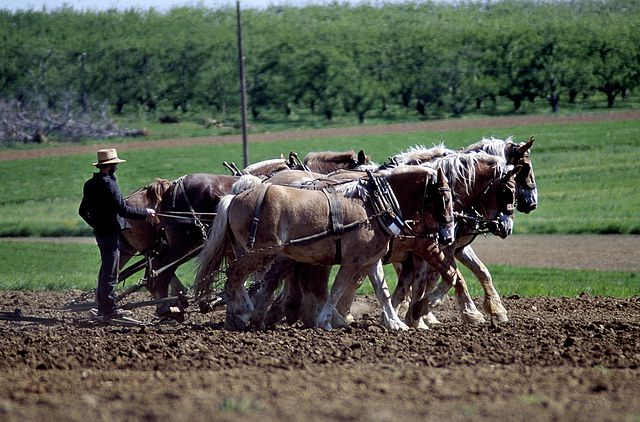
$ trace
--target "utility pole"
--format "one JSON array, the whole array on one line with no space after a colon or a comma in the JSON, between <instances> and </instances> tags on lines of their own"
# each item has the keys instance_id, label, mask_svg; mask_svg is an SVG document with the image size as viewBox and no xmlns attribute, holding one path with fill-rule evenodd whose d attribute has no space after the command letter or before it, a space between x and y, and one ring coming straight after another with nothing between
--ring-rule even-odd
<instances>
[{"instance_id":1,"label":"utility pole","mask_svg":"<svg viewBox=\"0 0 640 422\"><path fill-rule=\"evenodd\" d=\"M241 115L243 150L244 167L249 166L249 155L247 133L247 117L246 94L246 85L244 73L244 57L242 43L242 27L241 23L240 0L236 0L237 24L238 64L239 71L240 85L241 109Z\"/></svg>"}]
</instances>

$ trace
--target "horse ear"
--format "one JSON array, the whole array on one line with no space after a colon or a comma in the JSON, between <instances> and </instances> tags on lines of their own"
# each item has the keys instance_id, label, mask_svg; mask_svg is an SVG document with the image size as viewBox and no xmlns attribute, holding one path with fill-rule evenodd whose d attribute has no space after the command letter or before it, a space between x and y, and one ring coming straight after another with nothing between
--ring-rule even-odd
<instances>
[{"instance_id":1,"label":"horse ear","mask_svg":"<svg viewBox=\"0 0 640 422\"><path fill-rule=\"evenodd\" d=\"M524 145L519 148L519 154L524 155L532 146L535 140L534 136L531 136L529 140Z\"/></svg>"},{"instance_id":2,"label":"horse ear","mask_svg":"<svg viewBox=\"0 0 640 422\"><path fill-rule=\"evenodd\" d=\"M367 163L367 158L363 150L360 150L358 153L358 165L363 165Z\"/></svg>"}]
</instances>

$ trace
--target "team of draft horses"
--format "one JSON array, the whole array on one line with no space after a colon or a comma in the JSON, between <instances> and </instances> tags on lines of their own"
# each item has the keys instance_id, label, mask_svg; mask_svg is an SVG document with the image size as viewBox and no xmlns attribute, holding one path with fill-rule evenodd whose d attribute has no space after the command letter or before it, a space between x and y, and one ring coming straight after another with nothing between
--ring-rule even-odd
<instances>
[{"instance_id":1,"label":"team of draft horses","mask_svg":"<svg viewBox=\"0 0 640 422\"><path fill-rule=\"evenodd\" d=\"M357 289L367 276L382 307L381 324L390 329L425 328L438 321L433 312L452 288L464 321L484 322L469 293L456 261L469 268L484 288L484 310L496 321L507 321L507 314L487 269L470 245L478 234L488 232L505 239L512 232L515 209L528 214L537 207L537 191L530 155L534 138L518 143L511 139L485 139L459 150L449 150L442 144L429 148L417 146L395 155L382 165L372 163L363 152L313 152L300 161L296 155L257 163L241 170L226 163L233 175L189 174L171 182L160 179L128 196L128 204L155 209L161 221L131 220L132 228L124 233L121 267L138 252L147 256L146 286L156 299L164 299L185 290L174 270L192 257L198 258L193 297L204 311L217 301L226 305L225 328L229 330L260 329L283 321L328 329L344 327L353 319L350 310ZM155 312L162 318L183 319L185 300L159 304ZM390 293L382 267L392 263L399 279L396 289ZM340 266L331 285L331 267Z\"/></svg>"}]
</instances>

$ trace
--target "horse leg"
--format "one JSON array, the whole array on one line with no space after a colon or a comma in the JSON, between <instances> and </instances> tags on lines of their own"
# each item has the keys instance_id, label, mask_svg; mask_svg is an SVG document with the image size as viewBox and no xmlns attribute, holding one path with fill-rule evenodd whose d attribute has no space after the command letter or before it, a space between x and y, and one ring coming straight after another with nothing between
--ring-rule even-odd
<instances>
[{"instance_id":1,"label":"horse leg","mask_svg":"<svg viewBox=\"0 0 640 422\"><path fill-rule=\"evenodd\" d=\"M185 294L186 293L188 289L187 288L176 275L174 271L172 271L172 276L169 283L169 289L168 294L171 296L177 296L181 294Z\"/></svg>"},{"instance_id":2,"label":"horse leg","mask_svg":"<svg viewBox=\"0 0 640 422\"><path fill-rule=\"evenodd\" d=\"M468 290L466 282L461 273L457 269L458 273L457 281L455 285L456 295L463 320L467 323L472 324L484 323L486 321L482 313L477 308Z\"/></svg>"},{"instance_id":3,"label":"horse leg","mask_svg":"<svg viewBox=\"0 0 640 422\"><path fill-rule=\"evenodd\" d=\"M332 318L334 318L334 314L338 314L335 318L336 325L347 326L347 322L341 316L338 312L336 306L343 296L346 291L354 291L354 286L358 283L354 280L359 272L360 268L353 265L341 265L336 277L328 298L316 320L315 326L328 330L332 330Z\"/></svg>"},{"instance_id":4,"label":"horse leg","mask_svg":"<svg viewBox=\"0 0 640 422\"><path fill-rule=\"evenodd\" d=\"M354 318L351 313L351 307L355 299L358 290L364 280L365 274L361 273L358 273L354 280L346 289L339 301L336 307L338 313L349 323L353 322Z\"/></svg>"},{"instance_id":5,"label":"horse leg","mask_svg":"<svg viewBox=\"0 0 640 422\"><path fill-rule=\"evenodd\" d=\"M300 319L302 310L302 286L304 274L312 272L311 268L315 268L315 266L308 264L296 263L284 280L283 288L271 307L267 319L270 322L280 321L284 317L288 324L292 325Z\"/></svg>"},{"instance_id":6,"label":"horse leg","mask_svg":"<svg viewBox=\"0 0 640 422\"><path fill-rule=\"evenodd\" d=\"M268 265L276 257L272 256L256 256L252 254L250 255L245 255L232 262L227 269L227 280L225 284L225 295L227 300L226 309L225 329L231 331L241 331L245 329L250 318L254 308L250 298L244 286L245 280L253 273Z\"/></svg>"},{"instance_id":7,"label":"horse leg","mask_svg":"<svg viewBox=\"0 0 640 422\"><path fill-rule=\"evenodd\" d=\"M376 262L376 263L367 268L367 274L373 286L376 295L383 308L382 322L385 327L392 330L406 330L409 328L398 316L391 302L391 299L388 287L384 276L384 272L381 259Z\"/></svg>"},{"instance_id":8,"label":"horse leg","mask_svg":"<svg viewBox=\"0 0 640 422\"><path fill-rule=\"evenodd\" d=\"M435 286L439 275L436 271L431 271L429 266L424 260L417 261L411 276L412 277L411 282L412 286L411 291L411 299L409 309L410 311L412 309L414 304L424 297L425 293L432 290ZM427 330L429 328L424 319L426 319L431 324L436 324L440 323L431 311L425 315L414 319L412 312L408 311L405 316L405 322L411 327Z\"/></svg>"},{"instance_id":9,"label":"horse leg","mask_svg":"<svg viewBox=\"0 0 640 422\"><path fill-rule=\"evenodd\" d=\"M440 275L437 271L432 268L425 262L424 275L419 275L420 279L424 280L422 287L421 297L423 297L429 292L433 290L436 286ZM427 314L423 316L423 322L425 319L427 324L440 324L440 322L437 318L432 312L428 312ZM416 296L416 301L418 298Z\"/></svg>"},{"instance_id":10,"label":"horse leg","mask_svg":"<svg viewBox=\"0 0 640 422\"><path fill-rule=\"evenodd\" d=\"M299 264L295 266L294 272L291 277L288 278L285 287L285 298L284 311L286 319L289 324L293 324L298 321L301 317L303 309L303 280L308 280L313 278L316 270L323 267L319 266L306 264Z\"/></svg>"},{"instance_id":11,"label":"horse leg","mask_svg":"<svg viewBox=\"0 0 640 422\"><path fill-rule=\"evenodd\" d=\"M422 299L412 306L412 313L414 319L430 312L434 308L440 305L448 292L455 285L460 307L464 320L469 323L476 323L485 322L484 317L477 309L473 301L468 292L464 278L455 265L455 260L453 248L447 248L441 251L434 242L421 251L421 256L435 269L440 273L442 280L427 297Z\"/></svg>"},{"instance_id":12,"label":"horse leg","mask_svg":"<svg viewBox=\"0 0 640 422\"><path fill-rule=\"evenodd\" d=\"M327 301L328 297L328 289L331 266L324 266L318 265L312 267L313 271L308 273L306 277L302 277L298 280L300 284L301 292L300 315L303 325L310 327L314 326L321 310L321 305Z\"/></svg>"},{"instance_id":13,"label":"horse leg","mask_svg":"<svg viewBox=\"0 0 640 422\"><path fill-rule=\"evenodd\" d=\"M411 277L413 273L413 260L411 256L401 263L394 263L393 265L396 272L398 281L395 289L391 297L392 304L398 313L400 307L405 301L411 289Z\"/></svg>"},{"instance_id":14,"label":"horse leg","mask_svg":"<svg viewBox=\"0 0 640 422\"><path fill-rule=\"evenodd\" d=\"M251 324L263 329L279 320L280 318L275 319L266 317L269 306L272 302L274 293L281 281L287 273L292 271L295 262L286 258L279 258L274 261L264 275L262 284L255 298L254 305L254 311L251 317Z\"/></svg>"},{"instance_id":15,"label":"horse leg","mask_svg":"<svg viewBox=\"0 0 640 422\"><path fill-rule=\"evenodd\" d=\"M484 263L480 260L471 246L468 246L456 252L456 258L464 265L472 271L483 287L485 294L484 309L499 322L508 322L507 312L502 303L500 297L493 284L491 275Z\"/></svg>"}]
</instances>

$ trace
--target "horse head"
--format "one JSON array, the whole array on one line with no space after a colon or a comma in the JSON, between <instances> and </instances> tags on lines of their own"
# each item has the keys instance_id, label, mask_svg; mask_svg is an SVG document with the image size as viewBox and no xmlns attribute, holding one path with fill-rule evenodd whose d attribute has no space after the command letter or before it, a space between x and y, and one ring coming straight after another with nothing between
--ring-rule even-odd
<instances>
[{"instance_id":1,"label":"horse head","mask_svg":"<svg viewBox=\"0 0 640 422\"><path fill-rule=\"evenodd\" d=\"M439 223L438 238L439 243L443 246L447 246L453 243L455 239L455 226L453 206L452 192L444 173L440 167L437 171L437 180L435 184L437 191L437 195L434 204L436 209L435 212Z\"/></svg>"},{"instance_id":2,"label":"horse head","mask_svg":"<svg viewBox=\"0 0 640 422\"><path fill-rule=\"evenodd\" d=\"M358 169L369 164L369 158L362 149L356 154L352 149L351 151L339 152L326 151L320 152L311 152L304 158L303 163L307 166L310 171L323 174L328 174L338 170L349 170Z\"/></svg>"},{"instance_id":3,"label":"horse head","mask_svg":"<svg viewBox=\"0 0 640 422\"><path fill-rule=\"evenodd\" d=\"M167 180L158 178L152 183L144 188L147 201L147 207L152 208L157 210L162 200L163 195L172 184Z\"/></svg>"},{"instance_id":4,"label":"horse head","mask_svg":"<svg viewBox=\"0 0 640 422\"><path fill-rule=\"evenodd\" d=\"M514 176L522 167L514 168L508 172L506 162L502 157L481 152L459 153L450 154L435 160L433 164L444 171L454 190L456 211L461 212L463 216L463 221L472 223L470 230L474 231L486 227L493 233L504 238L511 233L515 198L515 183Z\"/></svg>"},{"instance_id":5,"label":"horse head","mask_svg":"<svg viewBox=\"0 0 640 422\"><path fill-rule=\"evenodd\" d=\"M455 231L453 201L452 192L445 174L441 169L433 169L428 167L410 166L401 166L388 170L384 170L379 173L385 175L387 180L396 196L401 209L403 218L411 220L415 217L414 222L419 224L409 229L415 235L421 237L430 237L432 233L437 233L439 243L445 246L453 243Z\"/></svg>"},{"instance_id":6,"label":"horse head","mask_svg":"<svg viewBox=\"0 0 640 422\"><path fill-rule=\"evenodd\" d=\"M510 152L504 151L507 158L507 163L513 165L522 167L515 178L516 184L516 207L518 211L528 214L537 208L537 187L530 157L530 150L535 140L533 136L525 143L511 144Z\"/></svg>"},{"instance_id":7,"label":"horse head","mask_svg":"<svg viewBox=\"0 0 640 422\"><path fill-rule=\"evenodd\" d=\"M270 159L261 161L250 165L243 169L240 176L245 175L264 176L268 176L284 170L289 170L289 165L287 159L283 158L278 158L274 159Z\"/></svg>"},{"instance_id":8,"label":"horse head","mask_svg":"<svg viewBox=\"0 0 640 422\"><path fill-rule=\"evenodd\" d=\"M508 171L504 176L502 176L496 190L497 208L499 211L498 220L488 225L489 230L494 234L502 238L508 237L513 232L513 224L514 208L516 200L516 189L517 191L515 176L519 174L522 168L521 166L515 166Z\"/></svg>"},{"instance_id":9,"label":"horse head","mask_svg":"<svg viewBox=\"0 0 640 422\"><path fill-rule=\"evenodd\" d=\"M152 223L147 220L129 220L131 228L122 232L122 236L126 242L130 245L137 251L142 252L147 250L153 246L159 238L159 220ZM127 204L142 208L151 208L158 211L161 203L163 194L170 188L172 182L162 179L156 179L154 182L139 189L130 194L126 199Z\"/></svg>"},{"instance_id":10,"label":"horse head","mask_svg":"<svg viewBox=\"0 0 640 422\"><path fill-rule=\"evenodd\" d=\"M366 165L370 163L370 158L365 153L363 149L358 152L356 164L354 168L355 168Z\"/></svg>"}]
</instances>

